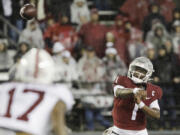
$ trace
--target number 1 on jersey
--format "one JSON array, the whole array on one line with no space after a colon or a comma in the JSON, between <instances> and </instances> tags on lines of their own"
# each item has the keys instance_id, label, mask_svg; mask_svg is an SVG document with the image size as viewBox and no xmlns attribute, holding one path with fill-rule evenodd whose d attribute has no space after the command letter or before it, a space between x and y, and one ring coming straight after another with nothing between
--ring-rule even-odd
<instances>
[{"instance_id":1,"label":"number 1 on jersey","mask_svg":"<svg viewBox=\"0 0 180 135\"><path fill-rule=\"evenodd\" d=\"M9 98L8 107L5 115L3 116L8 117L10 118L11 116L10 112L11 108L11 105L13 100L15 89L16 88L13 89L8 92L9 96Z\"/></svg>"},{"instance_id":2,"label":"number 1 on jersey","mask_svg":"<svg viewBox=\"0 0 180 135\"><path fill-rule=\"evenodd\" d=\"M137 113L138 109L138 106L135 102L135 104L132 114L131 120L136 120Z\"/></svg>"}]
</instances>

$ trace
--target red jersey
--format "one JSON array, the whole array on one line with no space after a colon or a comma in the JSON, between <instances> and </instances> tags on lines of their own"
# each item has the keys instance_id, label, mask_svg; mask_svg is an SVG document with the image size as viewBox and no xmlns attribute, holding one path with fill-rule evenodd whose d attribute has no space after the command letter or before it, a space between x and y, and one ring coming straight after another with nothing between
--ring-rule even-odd
<instances>
[{"instance_id":1,"label":"red jersey","mask_svg":"<svg viewBox=\"0 0 180 135\"><path fill-rule=\"evenodd\" d=\"M135 102L133 97L131 97L124 99L117 97L115 97L114 100L113 115L113 119L114 125L118 127L119 128L129 130L141 130L146 128L146 118L145 113L141 110L140 110ZM162 89L158 86L154 85L150 83L147 83L146 88L147 93L147 97L145 101L144 99L143 101L147 107L148 106L154 101L158 99L161 99L162 95ZM114 86L118 85L122 86L126 88L134 88L138 86L132 81L132 80L127 77L123 76L118 76L115 81L114 84Z\"/></svg>"}]
</instances>

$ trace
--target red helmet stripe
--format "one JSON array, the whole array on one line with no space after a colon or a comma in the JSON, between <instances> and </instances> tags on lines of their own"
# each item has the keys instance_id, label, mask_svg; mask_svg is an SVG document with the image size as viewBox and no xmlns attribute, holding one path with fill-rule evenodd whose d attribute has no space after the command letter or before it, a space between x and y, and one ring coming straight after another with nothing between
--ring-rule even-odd
<instances>
[{"instance_id":1,"label":"red helmet stripe","mask_svg":"<svg viewBox=\"0 0 180 135\"><path fill-rule=\"evenodd\" d=\"M38 66L39 64L39 50L40 52L39 48L36 53L35 64L34 77L35 78L37 78L39 70Z\"/></svg>"}]
</instances>

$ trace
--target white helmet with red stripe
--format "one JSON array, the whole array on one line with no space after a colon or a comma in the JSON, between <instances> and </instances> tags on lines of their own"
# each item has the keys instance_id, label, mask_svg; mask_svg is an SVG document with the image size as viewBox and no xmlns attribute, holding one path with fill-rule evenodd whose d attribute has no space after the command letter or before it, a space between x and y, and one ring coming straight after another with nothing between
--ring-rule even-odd
<instances>
[{"instance_id":1,"label":"white helmet with red stripe","mask_svg":"<svg viewBox=\"0 0 180 135\"><path fill-rule=\"evenodd\" d=\"M139 82L139 84L142 83L146 83L151 79L149 78L153 75L152 74L154 71L152 62L147 58L145 57L139 57L135 59L130 63L128 72L128 76L133 82L138 84ZM135 71L137 69L135 68L140 68L140 69L145 71L144 76L143 73L139 72L140 71ZM134 75L137 74L137 73L138 72L138 74L139 75ZM143 76L142 78L140 77Z\"/></svg>"},{"instance_id":2,"label":"white helmet with red stripe","mask_svg":"<svg viewBox=\"0 0 180 135\"><path fill-rule=\"evenodd\" d=\"M17 66L17 70L15 75L15 79L24 82L39 83L48 84L53 82L54 80L55 73L55 69L54 62L52 58L49 54L49 53L42 49L39 49L33 48L23 56Z\"/></svg>"}]
</instances>

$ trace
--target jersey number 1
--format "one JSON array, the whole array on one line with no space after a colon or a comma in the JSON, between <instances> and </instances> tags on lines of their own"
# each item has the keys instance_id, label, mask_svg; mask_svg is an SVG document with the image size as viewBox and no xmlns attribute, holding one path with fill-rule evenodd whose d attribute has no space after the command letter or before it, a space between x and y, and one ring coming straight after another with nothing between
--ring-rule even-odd
<instances>
[{"instance_id":1,"label":"jersey number 1","mask_svg":"<svg viewBox=\"0 0 180 135\"><path fill-rule=\"evenodd\" d=\"M42 100L44 96L44 92L40 91L33 90L29 89L25 89L23 92L24 94L29 93L33 93L38 95L38 97L36 101L21 115L17 117L17 119L25 121L28 121L28 114L34 110L39 103L40 105L40 103ZM11 90L10 90L8 94L9 94L9 98L7 111L6 112L4 116L4 117L8 117L11 118L11 111L10 111L12 106L13 98L14 98L15 88Z\"/></svg>"},{"instance_id":2,"label":"jersey number 1","mask_svg":"<svg viewBox=\"0 0 180 135\"><path fill-rule=\"evenodd\" d=\"M135 104L132 114L131 120L136 120L137 113L138 109L138 106L139 105Z\"/></svg>"}]
</instances>

